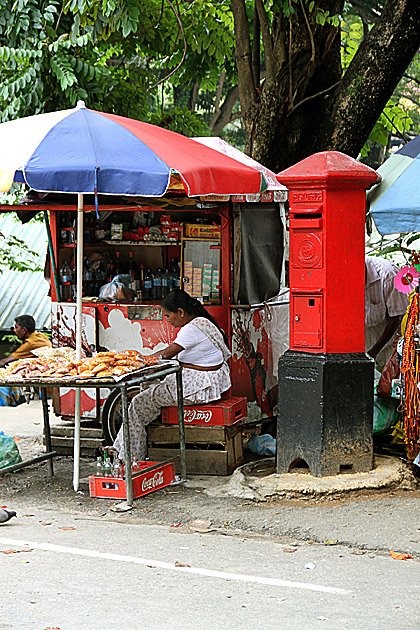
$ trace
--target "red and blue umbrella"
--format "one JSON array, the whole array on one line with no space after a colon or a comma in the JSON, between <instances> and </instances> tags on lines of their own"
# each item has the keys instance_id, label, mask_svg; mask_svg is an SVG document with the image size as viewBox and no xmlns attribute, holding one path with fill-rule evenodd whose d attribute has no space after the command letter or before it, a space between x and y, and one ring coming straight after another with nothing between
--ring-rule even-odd
<instances>
[{"instance_id":1,"label":"red and blue umbrella","mask_svg":"<svg viewBox=\"0 0 420 630\"><path fill-rule=\"evenodd\" d=\"M377 172L382 176L382 181L370 191L367 196L369 207L375 221L378 231L382 234L390 234L404 232L420 231L420 136L417 136L388 158Z\"/></svg>"},{"instance_id":2,"label":"red and blue umbrella","mask_svg":"<svg viewBox=\"0 0 420 630\"><path fill-rule=\"evenodd\" d=\"M0 124L0 145L3 149L0 156L0 191L8 190L13 181L26 182L29 187L38 191L72 193L99 193L103 194L158 197L163 196L171 185L172 178L180 178L188 196L244 194L258 193L266 189L268 185L261 170L179 134L150 124L111 114L90 110L81 103L76 108L24 118Z\"/></svg>"}]
</instances>

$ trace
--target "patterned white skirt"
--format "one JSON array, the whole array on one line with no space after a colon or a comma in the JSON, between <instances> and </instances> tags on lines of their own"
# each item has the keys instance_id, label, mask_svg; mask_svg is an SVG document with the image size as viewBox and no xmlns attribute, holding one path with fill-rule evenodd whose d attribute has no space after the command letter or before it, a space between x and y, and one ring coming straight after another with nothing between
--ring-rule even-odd
<instances>
[{"instance_id":1,"label":"patterned white skirt","mask_svg":"<svg viewBox=\"0 0 420 630\"><path fill-rule=\"evenodd\" d=\"M158 384L149 385L143 384L144 390L134 397L129 407L128 413L130 434L131 457L140 460L144 460L147 452L147 437L145 427L159 416L163 407L177 405L177 399L176 374L170 374ZM182 372L183 394L184 404L203 404L220 399L223 392L227 391L231 386L230 374L227 363L223 363L220 369L213 371L206 371L183 368ZM114 448L118 451L119 459L124 460L123 429L122 426L114 443Z\"/></svg>"}]
</instances>

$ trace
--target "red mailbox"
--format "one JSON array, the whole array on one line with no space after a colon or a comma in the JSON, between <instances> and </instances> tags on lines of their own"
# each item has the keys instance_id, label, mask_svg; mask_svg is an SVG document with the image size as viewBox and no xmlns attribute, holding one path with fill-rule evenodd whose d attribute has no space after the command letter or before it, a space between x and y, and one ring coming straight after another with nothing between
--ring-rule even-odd
<instances>
[{"instance_id":1,"label":"red mailbox","mask_svg":"<svg viewBox=\"0 0 420 630\"><path fill-rule=\"evenodd\" d=\"M339 152L320 152L278 174L278 180L289 188L290 218L290 349L316 353L352 353L364 352L364 292L365 278L364 259L365 237L365 190L378 180L378 175L374 170Z\"/></svg>"},{"instance_id":2,"label":"red mailbox","mask_svg":"<svg viewBox=\"0 0 420 630\"><path fill-rule=\"evenodd\" d=\"M342 153L322 151L278 174L278 180L289 188L290 218L290 349L279 359L278 378L279 407L277 433L277 473L285 473L305 462L314 476L333 475L348 472L366 472L371 469L373 458L372 429L374 365L364 352L365 220L365 190L379 178L376 172Z\"/></svg>"}]
</instances>

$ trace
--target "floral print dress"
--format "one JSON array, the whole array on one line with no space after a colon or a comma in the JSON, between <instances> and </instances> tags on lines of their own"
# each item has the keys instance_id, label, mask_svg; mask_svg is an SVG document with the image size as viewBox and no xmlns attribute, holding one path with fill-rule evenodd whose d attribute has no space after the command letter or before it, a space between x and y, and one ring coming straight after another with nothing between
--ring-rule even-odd
<instances>
[{"instance_id":1,"label":"floral print dress","mask_svg":"<svg viewBox=\"0 0 420 630\"><path fill-rule=\"evenodd\" d=\"M223 364L218 370L205 371L188 368L182 368L183 395L184 405L203 404L220 399L223 392L227 391L231 386L230 374L227 362L231 354L224 342L220 330L211 322L203 317L197 317L184 326L196 326L223 353ZM177 398L176 375L172 374L165 377L160 383L151 385L143 384L143 390L131 401L128 412L131 453L132 458L138 460L144 460L147 454L147 441L146 426L158 417L163 407L177 405ZM124 460L123 426L121 428L113 445L120 459Z\"/></svg>"}]
</instances>

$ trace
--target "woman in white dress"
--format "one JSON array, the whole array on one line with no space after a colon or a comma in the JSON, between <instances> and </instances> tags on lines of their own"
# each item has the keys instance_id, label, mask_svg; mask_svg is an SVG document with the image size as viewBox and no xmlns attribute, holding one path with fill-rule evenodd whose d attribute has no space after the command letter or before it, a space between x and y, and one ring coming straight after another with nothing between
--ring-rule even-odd
<instances>
[{"instance_id":1,"label":"woman in white dress","mask_svg":"<svg viewBox=\"0 0 420 630\"><path fill-rule=\"evenodd\" d=\"M183 367L182 376L184 404L202 404L221 399L221 394L231 388L229 368L227 362L231 355L227 345L227 338L216 322L199 301L181 289L174 289L164 299L162 305L163 313L169 323L180 329L173 343L155 354L165 359L177 358ZM148 387L133 398L128 411L131 451L132 457L139 460L144 460L147 452L146 426L158 417L163 407L177 405L176 375L171 373L160 383ZM122 426L113 445L120 459L124 458Z\"/></svg>"}]
</instances>

